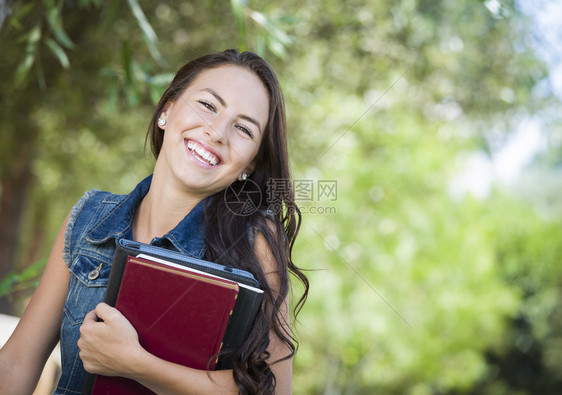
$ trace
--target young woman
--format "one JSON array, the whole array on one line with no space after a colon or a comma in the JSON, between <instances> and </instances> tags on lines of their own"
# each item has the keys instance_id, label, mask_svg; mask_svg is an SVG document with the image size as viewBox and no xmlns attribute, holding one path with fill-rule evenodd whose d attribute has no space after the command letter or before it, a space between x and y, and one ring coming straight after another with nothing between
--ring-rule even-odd
<instances>
[{"instance_id":1,"label":"young woman","mask_svg":"<svg viewBox=\"0 0 562 395\"><path fill-rule=\"evenodd\" d=\"M158 394L261 393L291 393L292 355L296 352L289 323L289 273L296 275L304 284L304 292L294 311L302 307L308 291L307 277L291 261L291 252L300 224L300 215L290 188L271 188L272 182L289 182L284 104L276 76L265 61L253 53L231 50L198 58L181 68L159 102L149 127L148 136L156 161L153 175L146 178L129 195L117 195L96 190L86 193L69 214L56 239L41 281L15 331L0 353L0 394L32 393L48 355L60 338L62 357L62 374L55 394L75 394L81 391L86 372L132 378ZM160 246L250 271L262 285L265 292L264 301L249 337L235 354L233 370L210 371L196 370L159 359L141 347L135 329L118 310L102 303L116 241L123 237ZM236 211L231 203L240 198L240 191L249 181L255 190L245 195L254 210Z\"/></svg>"}]
</instances>

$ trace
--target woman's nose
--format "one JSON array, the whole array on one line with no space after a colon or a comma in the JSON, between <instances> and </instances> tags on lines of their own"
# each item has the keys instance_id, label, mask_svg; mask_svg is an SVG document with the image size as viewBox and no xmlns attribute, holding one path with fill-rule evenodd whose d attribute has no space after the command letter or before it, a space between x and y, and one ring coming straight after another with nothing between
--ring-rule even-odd
<instances>
[{"instance_id":1,"label":"woman's nose","mask_svg":"<svg viewBox=\"0 0 562 395\"><path fill-rule=\"evenodd\" d=\"M204 133L209 139L209 140L218 144L223 144L226 140L226 128L220 126L220 122L215 122L211 123L207 123L204 128Z\"/></svg>"}]
</instances>

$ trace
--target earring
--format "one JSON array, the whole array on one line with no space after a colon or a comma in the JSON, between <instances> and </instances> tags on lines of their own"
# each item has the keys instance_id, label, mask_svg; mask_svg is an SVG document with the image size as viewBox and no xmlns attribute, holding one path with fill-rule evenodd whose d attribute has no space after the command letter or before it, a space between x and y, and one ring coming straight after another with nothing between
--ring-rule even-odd
<instances>
[{"instance_id":1,"label":"earring","mask_svg":"<svg viewBox=\"0 0 562 395\"><path fill-rule=\"evenodd\" d=\"M158 126L162 127L166 125L167 122L166 121L164 118L160 117L158 120Z\"/></svg>"},{"instance_id":2,"label":"earring","mask_svg":"<svg viewBox=\"0 0 562 395\"><path fill-rule=\"evenodd\" d=\"M248 174L246 173L242 173L241 177L242 181L244 181L248 178Z\"/></svg>"}]
</instances>

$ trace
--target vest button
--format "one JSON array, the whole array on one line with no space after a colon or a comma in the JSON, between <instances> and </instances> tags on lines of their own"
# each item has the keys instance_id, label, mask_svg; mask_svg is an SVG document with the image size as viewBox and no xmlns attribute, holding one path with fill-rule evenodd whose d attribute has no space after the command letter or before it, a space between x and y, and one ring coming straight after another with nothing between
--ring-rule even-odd
<instances>
[{"instance_id":1,"label":"vest button","mask_svg":"<svg viewBox=\"0 0 562 395\"><path fill-rule=\"evenodd\" d=\"M98 269L93 269L88 275L88 279L92 281L93 280L97 279L100 273Z\"/></svg>"}]
</instances>

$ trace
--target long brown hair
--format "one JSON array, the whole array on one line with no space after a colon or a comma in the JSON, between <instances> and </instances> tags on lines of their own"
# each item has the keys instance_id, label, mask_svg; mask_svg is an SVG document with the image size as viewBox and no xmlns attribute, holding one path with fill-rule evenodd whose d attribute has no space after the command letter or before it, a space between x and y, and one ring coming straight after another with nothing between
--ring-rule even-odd
<instances>
[{"instance_id":1,"label":"long brown hair","mask_svg":"<svg viewBox=\"0 0 562 395\"><path fill-rule=\"evenodd\" d=\"M283 97L277 77L267 62L252 52L239 53L233 49L222 52L203 56L188 63L180 69L158 104L150 124L147 136L154 156L158 157L163 141L163 131L157 125L157 120L166 103L176 101L202 71L226 65L235 65L253 72L263 83L269 98L269 110L268 121L255 161L255 168L247 181L236 181L228 188L208 198L205 204L206 238L207 250L205 259L250 271L256 278L264 290L264 302L248 338L239 350L225 350L233 352L233 364L234 378L240 392L244 394L274 393L276 381L270 367L273 362L266 350L269 344L269 333L271 329L286 344L289 351L284 359L293 357L298 344L287 323L280 321L278 313L289 291L289 272L302 282L304 290L294 309L294 317L299 312L307 298L309 286L307 276L291 261L292 249L301 224L301 214L294 200L287 150L287 130ZM254 252L253 241L259 232L264 236L272 251L280 284L278 293L268 287L265 275L259 261ZM249 184L258 193L246 194L251 211L238 212L228 203L239 199L240 191Z\"/></svg>"}]
</instances>

